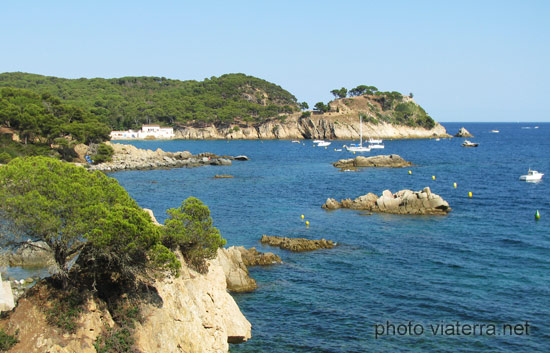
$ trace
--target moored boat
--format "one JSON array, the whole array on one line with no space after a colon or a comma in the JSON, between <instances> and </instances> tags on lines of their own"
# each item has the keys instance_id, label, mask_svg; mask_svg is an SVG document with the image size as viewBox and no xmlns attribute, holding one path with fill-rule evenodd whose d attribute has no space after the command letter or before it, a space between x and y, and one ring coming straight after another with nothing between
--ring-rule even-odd
<instances>
[{"instance_id":1,"label":"moored boat","mask_svg":"<svg viewBox=\"0 0 550 353\"><path fill-rule=\"evenodd\" d=\"M519 179L523 181L536 181L541 180L544 174L534 170L529 169L528 172L529 173L525 175L521 175Z\"/></svg>"}]
</instances>

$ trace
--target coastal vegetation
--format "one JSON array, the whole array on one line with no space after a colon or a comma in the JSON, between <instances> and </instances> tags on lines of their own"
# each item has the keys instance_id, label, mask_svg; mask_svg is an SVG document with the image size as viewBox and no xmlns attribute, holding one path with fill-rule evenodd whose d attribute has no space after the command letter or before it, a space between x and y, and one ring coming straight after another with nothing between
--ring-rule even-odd
<instances>
[{"instance_id":1,"label":"coastal vegetation","mask_svg":"<svg viewBox=\"0 0 550 353\"><path fill-rule=\"evenodd\" d=\"M209 123L226 124L236 122L259 122L276 117L281 114L289 114L300 110L297 100L293 95L279 86L264 80L242 74L228 74L199 81L190 80L186 81L174 80L161 77L126 77L110 79L97 78L89 79L68 79L16 72L0 74L0 86L28 89L39 94L45 94L57 97L62 101L78 107L92 114L115 130L140 128L142 124L157 123L171 125L194 123Z\"/></svg>"},{"instance_id":2,"label":"coastal vegetation","mask_svg":"<svg viewBox=\"0 0 550 353\"><path fill-rule=\"evenodd\" d=\"M436 123L426 112L423 108L414 102L412 93L406 96L396 91L387 92L378 90L375 86L360 85L349 90L344 87L332 90L331 93L337 99L327 103L319 102L314 105L314 110L318 113L335 112L340 112L340 105L342 103L349 108L358 110L366 122L376 124L383 122L391 124L408 126L413 127L422 127L428 129L432 129ZM357 97L362 97L368 100L366 109L357 109L355 102L357 101Z\"/></svg>"},{"instance_id":3,"label":"coastal vegetation","mask_svg":"<svg viewBox=\"0 0 550 353\"><path fill-rule=\"evenodd\" d=\"M110 129L103 119L80 107L65 103L48 93L37 93L30 90L4 87L0 89L0 126L4 127L0 133L0 151L3 163L17 156L32 155L48 155L72 161L74 154L73 146L78 143L90 144L109 140ZM20 141L13 141L12 136L15 132Z\"/></svg>"},{"instance_id":4,"label":"coastal vegetation","mask_svg":"<svg viewBox=\"0 0 550 353\"><path fill-rule=\"evenodd\" d=\"M44 249L51 252L56 265L56 271L52 277L31 289L47 300L47 305L42 305L48 323L68 333L75 333L87 298L94 296L103 300L117 325L106 329L93 344L98 352L131 352L134 343L132 335L136 321L141 321L140 302L149 298L153 281L170 273L178 276L181 265L175 252L179 252L189 265L204 273L208 271L206 260L215 257L218 248L226 243L214 226L208 207L193 196L182 202L181 207L166 211L169 216L164 227L157 225L116 180L98 171L92 172L84 168L49 157L35 156L14 159L0 168L0 241L5 249L22 245L41 247L35 241L43 241L49 246ZM0 335L0 340L7 345L16 343L15 336Z\"/></svg>"},{"instance_id":5,"label":"coastal vegetation","mask_svg":"<svg viewBox=\"0 0 550 353\"><path fill-rule=\"evenodd\" d=\"M181 203L180 207L167 210L169 217L165 222L163 229L163 244L169 248L181 251L189 265L201 272L207 271L206 260L214 258L217 253L217 249L224 246L227 242L221 236L219 230L213 226L213 221L210 215L210 210L198 198L190 197Z\"/></svg>"},{"instance_id":6,"label":"coastal vegetation","mask_svg":"<svg viewBox=\"0 0 550 353\"><path fill-rule=\"evenodd\" d=\"M13 237L2 237L3 245L17 245L27 238L44 241L50 248L57 267L55 278L59 280L64 288L68 286L71 273L81 272L94 283L104 279L115 278L121 282L135 280L149 264L159 268L168 268L175 272L179 269L179 264L173 254L161 244L161 233L157 226L153 224L149 215L141 209L116 180L100 172L89 172L84 168L46 157L28 157L15 159L0 169L0 217L4 220L1 226L9 228L2 234L11 234Z\"/></svg>"}]
</instances>

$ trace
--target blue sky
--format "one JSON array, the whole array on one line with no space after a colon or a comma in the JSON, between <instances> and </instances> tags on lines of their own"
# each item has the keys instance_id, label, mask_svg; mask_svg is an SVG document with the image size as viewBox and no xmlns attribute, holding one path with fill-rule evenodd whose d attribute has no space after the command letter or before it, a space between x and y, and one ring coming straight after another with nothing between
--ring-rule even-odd
<instances>
[{"instance_id":1,"label":"blue sky","mask_svg":"<svg viewBox=\"0 0 550 353\"><path fill-rule=\"evenodd\" d=\"M0 34L0 72L20 71L69 78L89 77L158 76L183 80L198 80L227 73L241 72L276 83L310 105L320 101L326 102L332 99L331 90L342 87L351 88L361 84L373 85L383 90L414 94L416 100L436 121L550 121L550 108L547 89L550 77L550 1L360 1L286 1L114 1L31 1L3 2L1 9Z\"/></svg>"}]
</instances>

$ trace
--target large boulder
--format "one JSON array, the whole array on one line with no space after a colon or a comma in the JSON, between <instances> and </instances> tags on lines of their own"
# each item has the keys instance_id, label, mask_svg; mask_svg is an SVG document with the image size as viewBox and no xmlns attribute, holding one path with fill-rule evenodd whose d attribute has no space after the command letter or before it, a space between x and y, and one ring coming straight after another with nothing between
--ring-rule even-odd
<instances>
[{"instance_id":1,"label":"large boulder","mask_svg":"<svg viewBox=\"0 0 550 353\"><path fill-rule=\"evenodd\" d=\"M456 137L463 137L467 138L472 137L474 136L463 127L461 127L458 132L455 136Z\"/></svg>"},{"instance_id":2,"label":"large boulder","mask_svg":"<svg viewBox=\"0 0 550 353\"><path fill-rule=\"evenodd\" d=\"M361 196L353 200L349 199L343 199L339 204L336 200L328 198L326 203L321 206L326 209L346 208L360 210L398 214L425 215L445 215L451 211L449 204L438 195L431 192L430 188L426 187L421 191L402 190L394 194L390 190L385 190L380 197L371 193Z\"/></svg>"},{"instance_id":3,"label":"large boulder","mask_svg":"<svg viewBox=\"0 0 550 353\"><path fill-rule=\"evenodd\" d=\"M358 156L353 159L344 159L337 162L333 163L333 166L339 168L369 167L374 167L397 168L405 167L413 165L412 163L403 159L403 158L395 154L390 155L379 155L370 157Z\"/></svg>"},{"instance_id":4,"label":"large boulder","mask_svg":"<svg viewBox=\"0 0 550 353\"><path fill-rule=\"evenodd\" d=\"M297 252L310 251L320 249L329 249L335 247L336 243L330 240L321 239L319 240L313 240L302 238L289 238L285 237L271 236L263 235L261 239L262 243L267 245L279 247L283 249L292 251Z\"/></svg>"}]
</instances>

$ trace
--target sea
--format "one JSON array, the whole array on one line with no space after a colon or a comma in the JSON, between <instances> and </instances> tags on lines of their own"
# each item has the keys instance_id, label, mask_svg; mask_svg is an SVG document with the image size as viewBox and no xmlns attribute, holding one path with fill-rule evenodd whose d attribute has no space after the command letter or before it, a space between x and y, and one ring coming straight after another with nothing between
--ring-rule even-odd
<instances>
[{"instance_id":1,"label":"sea","mask_svg":"<svg viewBox=\"0 0 550 353\"><path fill-rule=\"evenodd\" d=\"M258 352L550 352L550 123L442 123L451 135L464 127L476 137L467 139L480 145L476 148L460 147L465 138L398 140L384 140L385 149L373 150L362 155L397 154L415 165L405 168L367 168L345 173L331 165L338 160L356 156L341 147L356 141L333 140L329 147L315 147L310 139L294 143L289 140L220 140L124 141L141 148L171 151L210 152L220 155L247 155L249 161L233 161L232 165L111 173L141 206L152 209L161 224L166 218L166 209L178 207L189 196L197 197L209 207L214 223L230 246L256 247L259 251L276 253L284 260L284 264L250 268L250 274L258 282L258 289L251 293L232 295L252 326L252 340L229 347L232 353ZM427 187L444 198L453 209L447 216L418 216L374 214L344 209L329 211L320 208L327 198L352 199L370 192L380 195L386 189L395 192L404 189L421 190ZM338 244L335 248L302 253L295 253L262 245L259 240L264 235L332 240ZM535 183L518 180L531 168L546 174L542 181ZM215 179L216 174L230 174L233 178Z\"/></svg>"}]
</instances>

